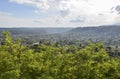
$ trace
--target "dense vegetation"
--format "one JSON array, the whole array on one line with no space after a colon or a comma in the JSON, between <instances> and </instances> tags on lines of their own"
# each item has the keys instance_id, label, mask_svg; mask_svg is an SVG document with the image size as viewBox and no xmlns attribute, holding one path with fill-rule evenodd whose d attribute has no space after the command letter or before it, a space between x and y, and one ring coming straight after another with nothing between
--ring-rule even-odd
<instances>
[{"instance_id":1,"label":"dense vegetation","mask_svg":"<svg viewBox=\"0 0 120 79\"><path fill-rule=\"evenodd\" d=\"M9 32L5 32L4 35L4 45L3 43L0 47L0 79L120 79L120 58L118 57L110 57L107 53L105 49L103 48L103 44L99 43L94 44L90 43L90 44L84 47L79 47L79 48L73 45L64 45L66 46L57 45L57 46L53 44L47 45L43 44L27 47L29 46L23 45L22 46L21 41L20 39L13 41L11 37L10 36Z\"/></svg>"}]
</instances>

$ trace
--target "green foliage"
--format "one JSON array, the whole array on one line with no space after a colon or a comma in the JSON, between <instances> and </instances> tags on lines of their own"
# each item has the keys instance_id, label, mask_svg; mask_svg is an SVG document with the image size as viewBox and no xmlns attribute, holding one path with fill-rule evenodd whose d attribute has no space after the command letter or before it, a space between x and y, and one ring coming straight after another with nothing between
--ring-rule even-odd
<instances>
[{"instance_id":1,"label":"green foliage","mask_svg":"<svg viewBox=\"0 0 120 79\"><path fill-rule=\"evenodd\" d=\"M120 79L120 59L118 58L111 58L106 52L106 51L101 43L93 44L91 43L87 46L79 50L76 46L62 46L46 45L42 44L37 46L38 47L30 48L22 45L20 40L13 41L11 37L10 36L9 32L5 32L4 34L5 38L5 45L1 45L0 48L0 79Z\"/></svg>"}]
</instances>

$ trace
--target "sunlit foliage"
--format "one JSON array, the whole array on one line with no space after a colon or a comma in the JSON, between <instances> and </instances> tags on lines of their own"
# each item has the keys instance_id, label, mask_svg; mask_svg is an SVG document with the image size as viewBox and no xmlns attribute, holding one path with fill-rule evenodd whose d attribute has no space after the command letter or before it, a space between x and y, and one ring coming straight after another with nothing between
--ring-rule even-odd
<instances>
[{"instance_id":1,"label":"sunlit foliage","mask_svg":"<svg viewBox=\"0 0 120 79\"><path fill-rule=\"evenodd\" d=\"M113 58L109 56L101 43L93 44L90 43L89 45L79 50L76 46L57 46L57 47L54 45L46 45L42 44L36 47L37 48L32 48L25 46L21 44L21 40L19 39L15 41L14 42L10 36L9 32L5 32L4 34L5 40L4 38L5 44L0 46L0 79L120 79L120 59L118 58Z\"/></svg>"}]
</instances>

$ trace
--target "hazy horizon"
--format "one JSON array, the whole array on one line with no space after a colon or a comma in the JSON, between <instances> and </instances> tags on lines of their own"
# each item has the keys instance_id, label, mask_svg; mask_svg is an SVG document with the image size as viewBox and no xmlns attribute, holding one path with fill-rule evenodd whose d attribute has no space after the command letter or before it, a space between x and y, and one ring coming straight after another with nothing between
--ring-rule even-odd
<instances>
[{"instance_id":1,"label":"hazy horizon","mask_svg":"<svg viewBox=\"0 0 120 79\"><path fill-rule=\"evenodd\" d=\"M66 28L85 27L94 26L107 25L120 24L120 0L1 0L0 5L0 28L25 28L25 27L29 28L33 27L31 28L61 28L59 27Z\"/></svg>"}]
</instances>

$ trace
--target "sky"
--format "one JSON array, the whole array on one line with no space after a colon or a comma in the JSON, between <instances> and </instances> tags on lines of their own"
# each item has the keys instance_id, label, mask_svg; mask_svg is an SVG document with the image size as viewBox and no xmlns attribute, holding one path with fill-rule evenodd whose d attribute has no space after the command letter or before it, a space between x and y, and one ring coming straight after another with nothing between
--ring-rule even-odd
<instances>
[{"instance_id":1,"label":"sky","mask_svg":"<svg viewBox=\"0 0 120 79\"><path fill-rule=\"evenodd\" d=\"M0 27L77 27L92 26L107 25L116 24L120 24L120 0L0 0Z\"/></svg>"}]
</instances>

